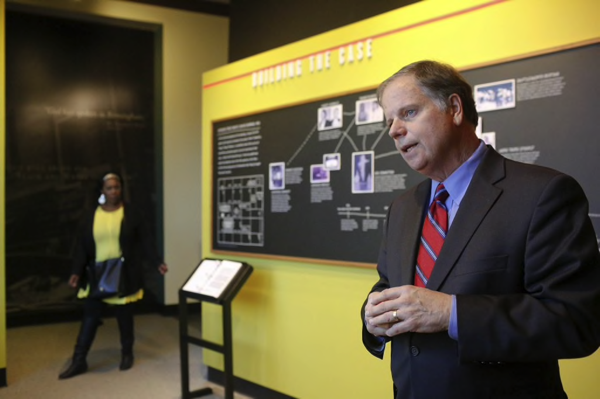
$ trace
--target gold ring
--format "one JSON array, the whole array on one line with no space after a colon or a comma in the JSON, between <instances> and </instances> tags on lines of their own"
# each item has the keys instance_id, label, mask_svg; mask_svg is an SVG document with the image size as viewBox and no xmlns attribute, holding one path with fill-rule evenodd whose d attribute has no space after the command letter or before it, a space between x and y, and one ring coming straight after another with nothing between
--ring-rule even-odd
<instances>
[{"instance_id":1,"label":"gold ring","mask_svg":"<svg viewBox=\"0 0 600 399\"><path fill-rule=\"evenodd\" d=\"M397 310L395 310L394 312L393 310L392 316L394 320L395 321L399 321L399 318L397 316Z\"/></svg>"}]
</instances>

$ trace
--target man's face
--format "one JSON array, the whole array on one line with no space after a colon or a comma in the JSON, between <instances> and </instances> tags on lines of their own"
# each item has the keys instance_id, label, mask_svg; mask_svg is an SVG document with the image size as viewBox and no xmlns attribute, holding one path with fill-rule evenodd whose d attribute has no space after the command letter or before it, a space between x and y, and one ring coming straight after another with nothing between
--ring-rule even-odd
<instances>
[{"instance_id":1,"label":"man's face","mask_svg":"<svg viewBox=\"0 0 600 399\"><path fill-rule=\"evenodd\" d=\"M456 168L455 159L456 154L460 152L460 142L455 131L451 110L444 111L430 98L423 92L414 77L407 75L393 80L383 91L381 101L390 135L395 143L396 147L408 165L417 172L439 181L443 181Z\"/></svg>"}]
</instances>

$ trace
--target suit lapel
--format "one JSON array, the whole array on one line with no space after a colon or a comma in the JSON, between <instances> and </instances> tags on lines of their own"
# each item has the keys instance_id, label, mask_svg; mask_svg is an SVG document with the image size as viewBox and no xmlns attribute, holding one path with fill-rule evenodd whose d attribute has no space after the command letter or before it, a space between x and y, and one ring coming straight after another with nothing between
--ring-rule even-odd
<instances>
[{"instance_id":1,"label":"suit lapel","mask_svg":"<svg viewBox=\"0 0 600 399\"><path fill-rule=\"evenodd\" d=\"M402 204L401 217L398 219L402 221L399 226L399 238L402 242L396 246L401 250L398 257L400 260L400 277L401 284L413 284L416 263L417 249L420 242L420 238L423 218L430 193L431 184L431 180L427 179L417 186L410 200Z\"/></svg>"},{"instance_id":2,"label":"suit lapel","mask_svg":"<svg viewBox=\"0 0 600 399\"><path fill-rule=\"evenodd\" d=\"M504 160L494 149L489 148L473 177L451 226L427 286L428 289L439 290L444 281L456 263L461 254L480 224L503 191L493 184L505 177Z\"/></svg>"}]
</instances>

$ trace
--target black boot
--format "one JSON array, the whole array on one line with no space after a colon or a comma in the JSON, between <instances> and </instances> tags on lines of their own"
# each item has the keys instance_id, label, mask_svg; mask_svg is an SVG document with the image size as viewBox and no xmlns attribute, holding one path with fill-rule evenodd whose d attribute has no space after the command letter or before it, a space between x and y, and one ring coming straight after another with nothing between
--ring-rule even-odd
<instances>
[{"instance_id":1,"label":"black boot","mask_svg":"<svg viewBox=\"0 0 600 399\"><path fill-rule=\"evenodd\" d=\"M68 368L63 372L59 375L59 379L67 379L86 372L88 367L86 361L85 356L81 356L76 353L73 357L72 361Z\"/></svg>"},{"instance_id":2,"label":"black boot","mask_svg":"<svg viewBox=\"0 0 600 399\"><path fill-rule=\"evenodd\" d=\"M133 351L134 337L134 332L133 309L131 304L125 305L118 305L116 311L116 316L119 328L121 345L121 351L122 355L119 369L122 371L130 369L133 365L134 361Z\"/></svg>"},{"instance_id":3,"label":"black boot","mask_svg":"<svg viewBox=\"0 0 600 399\"><path fill-rule=\"evenodd\" d=\"M128 370L132 367L134 362L134 358L132 353L127 354L123 353L122 355L121 362L119 368L122 371Z\"/></svg>"},{"instance_id":4,"label":"black boot","mask_svg":"<svg viewBox=\"0 0 600 399\"><path fill-rule=\"evenodd\" d=\"M86 360L87 354L95 337L96 331L99 324L98 319L92 318L84 318L80 330L77 340L72 361L68 368L59 375L59 379L67 379L86 372L88 367Z\"/></svg>"}]
</instances>

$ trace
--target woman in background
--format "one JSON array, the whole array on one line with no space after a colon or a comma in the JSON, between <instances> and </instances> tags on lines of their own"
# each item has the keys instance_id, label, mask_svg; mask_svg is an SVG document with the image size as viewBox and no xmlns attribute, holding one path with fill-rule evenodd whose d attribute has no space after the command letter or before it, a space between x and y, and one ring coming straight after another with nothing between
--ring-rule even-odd
<instances>
[{"instance_id":1,"label":"woman in background","mask_svg":"<svg viewBox=\"0 0 600 399\"><path fill-rule=\"evenodd\" d=\"M120 334L122 356L119 369L126 370L132 367L134 359L133 353L134 333L133 311L132 307L133 303L143 298L143 258L158 269L163 276L169 269L158 254L141 213L131 205L123 202L122 197L123 180L117 173L108 173L101 178L99 205L94 211L85 216L78 238L69 285L79 289L78 298L85 298L84 309L84 316L76 342L73 358L68 368L59 375L59 379L71 378L87 371L86 357L95 337L97 328L101 323L102 310L109 305L114 305ZM86 273L86 265L120 257L125 259L121 278L123 289L122 295L100 300L88 298L89 288Z\"/></svg>"}]
</instances>

